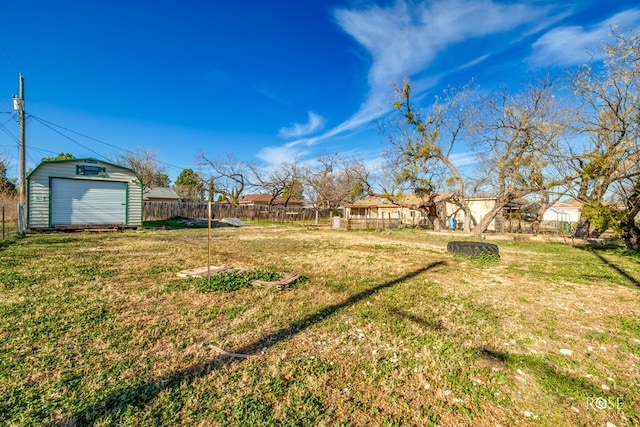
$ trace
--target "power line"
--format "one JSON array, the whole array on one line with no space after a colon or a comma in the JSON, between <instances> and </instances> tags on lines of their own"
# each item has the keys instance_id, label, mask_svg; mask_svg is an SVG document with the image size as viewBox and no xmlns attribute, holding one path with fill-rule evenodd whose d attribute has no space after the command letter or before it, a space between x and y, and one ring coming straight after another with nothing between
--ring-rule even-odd
<instances>
[{"instance_id":1,"label":"power line","mask_svg":"<svg viewBox=\"0 0 640 427\"><path fill-rule=\"evenodd\" d=\"M100 140L73 130L65 127L46 120L33 115L29 116L48 127L51 126L59 128L77 135L82 137L111 147L120 150L131 153L129 150L125 149L109 143Z\"/></svg>"},{"instance_id":2,"label":"power line","mask_svg":"<svg viewBox=\"0 0 640 427\"><path fill-rule=\"evenodd\" d=\"M12 116L9 119L0 124L0 130L8 136L10 140L14 143L10 145L0 145L2 147L12 148L19 152L19 138L17 137L6 127L7 123L14 121L16 120L15 112L11 111L2 111L0 114L7 114ZM6 171L8 173L15 173L16 177L18 174L18 164L13 164L13 162L9 162L9 164L4 166L8 167Z\"/></svg>"},{"instance_id":3,"label":"power line","mask_svg":"<svg viewBox=\"0 0 640 427\"><path fill-rule=\"evenodd\" d=\"M30 151L34 151L47 155L51 155L56 156L54 155L59 154L57 152L33 146L32 144L29 148L30 148ZM34 161L34 163L39 163L35 161Z\"/></svg>"},{"instance_id":4,"label":"power line","mask_svg":"<svg viewBox=\"0 0 640 427\"><path fill-rule=\"evenodd\" d=\"M45 126L53 130L57 133L91 151L95 153L95 151L90 149L86 147L52 127L55 127L82 137L116 149L127 153L133 155L139 154L135 152L98 139L81 133L60 125L54 123L33 115L28 116L39 122ZM173 168L182 169L186 169L182 166L180 166L159 160L156 160L157 162ZM106 155L101 157L106 158Z\"/></svg>"},{"instance_id":5,"label":"power line","mask_svg":"<svg viewBox=\"0 0 640 427\"><path fill-rule=\"evenodd\" d=\"M36 120L46 127L62 136L63 137L71 141L85 149L95 154L101 158L106 159L106 156L103 155L79 142L65 134L59 131L52 126L51 126L45 121L34 116L29 115Z\"/></svg>"},{"instance_id":6,"label":"power line","mask_svg":"<svg viewBox=\"0 0 640 427\"><path fill-rule=\"evenodd\" d=\"M15 119L15 117L13 117L8 120L0 124L0 129L13 140L14 144L10 145L0 145L0 147L9 147L19 149L19 140L5 125ZM39 161L33 158L29 153L33 151L38 152L42 154L49 155L55 155L56 153L52 151L36 147L37 146L30 145L29 150L26 155L31 162L35 164L39 164ZM11 114L15 116L15 113L6 112L7 114ZM17 166L13 166L15 167L17 174ZM5 112L0 112L1 113Z\"/></svg>"},{"instance_id":7,"label":"power line","mask_svg":"<svg viewBox=\"0 0 640 427\"><path fill-rule=\"evenodd\" d=\"M0 125L0 129L11 138L14 142L19 143L19 139L8 130L5 125L14 119L12 118L10 118L10 119L1 124Z\"/></svg>"},{"instance_id":8,"label":"power line","mask_svg":"<svg viewBox=\"0 0 640 427\"><path fill-rule=\"evenodd\" d=\"M9 54L7 50L5 49L4 45L0 45L0 48L6 57L9 62L14 66L17 71L19 68L13 59Z\"/></svg>"}]
</instances>

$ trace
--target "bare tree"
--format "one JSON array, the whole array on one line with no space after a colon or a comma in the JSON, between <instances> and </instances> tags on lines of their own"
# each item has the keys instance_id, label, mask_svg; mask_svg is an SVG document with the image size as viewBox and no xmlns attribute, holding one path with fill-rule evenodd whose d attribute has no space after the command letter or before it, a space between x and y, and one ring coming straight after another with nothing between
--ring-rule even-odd
<instances>
[{"instance_id":1,"label":"bare tree","mask_svg":"<svg viewBox=\"0 0 640 427\"><path fill-rule=\"evenodd\" d=\"M461 172L452 160L453 151L462 146L465 133L475 110L472 105L473 92L470 86L458 90L451 88L445 90L442 97L436 97L435 101L426 112L413 108L410 83L406 79L402 87L395 85L395 90L397 97L394 106L401 116L403 120L398 123L397 129L389 132L383 131L392 148L388 151L387 155L393 168L395 178L394 182L399 185L408 185L408 189L414 194L425 197L450 190L449 200L460 207L465 215L463 227L466 232L471 230L472 215L466 197L466 181Z\"/></svg>"},{"instance_id":2,"label":"bare tree","mask_svg":"<svg viewBox=\"0 0 640 427\"><path fill-rule=\"evenodd\" d=\"M432 180L426 177L421 165L409 163L402 157L398 157L396 153L387 153L384 170L392 172L382 176L379 183L382 191L380 196L387 199L396 205L421 212L423 217L427 217L431 222L435 230L439 231L445 227L447 219L446 212L443 208L443 203L452 198L446 193L437 193L432 184ZM431 167L429 178L438 175Z\"/></svg>"},{"instance_id":3,"label":"bare tree","mask_svg":"<svg viewBox=\"0 0 640 427\"><path fill-rule=\"evenodd\" d=\"M579 69L573 76L573 88L582 101L582 109L576 119L578 129L584 137L585 141L576 154L572 163L577 175L577 184L576 197L587 206L599 204L609 193L612 184L619 182L627 182L628 194L626 202L629 215L637 211L635 207L639 201L634 191L640 172L637 165L640 160L640 57L640 41L638 33L623 35L614 30L613 34L615 41L603 47L606 57L602 64L589 64ZM629 216L623 225L624 233L629 234L628 246L640 250L640 234L634 217Z\"/></svg>"},{"instance_id":4,"label":"bare tree","mask_svg":"<svg viewBox=\"0 0 640 427\"><path fill-rule=\"evenodd\" d=\"M369 177L369 172L362 161L353 159L345 159L336 154L320 156L315 167L308 167L302 177L305 187L306 198L312 205L316 212L316 224L321 209L335 209L346 203L350 203L370 192Z\"/></svg>"},{"instance_id":5,"label":"bare tree","mask_svg":"<svg viewBox=\"0 0 640 427\"><path fill-rule=\"evenodd\" d=\"M506 90L492 94L484 99L482 113L475 124L479 137L476 148L480 153L480 180L485 191L495 197L495 202L490 211L481 218L474 229L475 233L482 233L508 203L528 195L537 194L544 209L551 203L551 190L571 184L572 177L559 173L556 167L558 158L563 156L560 145L568 125L564 120L556 101L552 83L548 78L529 85L518 94L512 94Z\"/></svg>"},{"instance_id":6,"label":"bare tree","mask_svg":"<svg viewBox=\"0 0 640 427\"><path fill-rule=\"evenodd\" d=\"M538 235L544 214L555 204L564 198L570 192L570 186L561 185L555 188L547 188L543 187L532 194L533 201L531 210L530 211L532 215L531 222L532 220L532 233Z\"/></svg>"},{"instance_id":7,"label":"bare tree","mask_svg":"<svg viewBox=\"0 0 640 427\"><path fill-rule=\"evenodd\" d=\"M250 182L248 178L251 170L249 165L239 160L231 153L211 159L204 152L199 155L199 163L203 169L202 176L208 187L209 200L214 200L215 195L219 195L223 199L233 204L238 204L239 198L246 188L250 186Z\"/></svg>"},{"instance_id":8,"label":"bare tree","mask_svg":"<svg viewBox=\"0 0 640 427\"><path fill-rule=\"evenodd\" d=\"M123 153L114 155L111 160L112 162L132 169L140 179L144 190L157 187L168 187L170 182L164 166L159 162L157 153L151 151L146 149L137 149L134 151L127 151Z\"/></svg>"},{"instance_id":9,"label":"bare tree","mask_svg":"<svg viewBox=\"0 0 640 427\"><path fill-rule=\"evenodd\" d=\"M270 205L273 204L278 197L284 198L284 204L286 207L290 199L296 199L302 200L304 187L302 180L303 168L299 160L298 158L292 162L287 162L273 166L268 170L264 170L255 165L251 167L255 184L271 195Z\"/></svg>"}]
</instances>

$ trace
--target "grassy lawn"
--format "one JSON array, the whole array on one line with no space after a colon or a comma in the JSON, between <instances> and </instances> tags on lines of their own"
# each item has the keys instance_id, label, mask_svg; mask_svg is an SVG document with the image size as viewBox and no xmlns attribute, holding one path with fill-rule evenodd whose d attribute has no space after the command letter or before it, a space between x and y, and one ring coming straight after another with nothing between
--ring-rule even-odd
<instances>
[{"instance_id":1,"label":"grassy lawn","mask_svg":"<svg viewBox=\"0 0 640 427\"><path fill-rule=\"evenodd\" d=\"M473 258L445 253L448 236L429 235L419 230L370 231L352 232L281 225L258 224L250 227L212 229L212 264L272 272L298 271L304 278L288 290L261 289L244 286L207 286L206 278L177 279L177 271L207 266L207 229L144 230L113 233L35 234L0 247L0 418L6 426L139 425L245 425L355 425L489 425L516 426L601 425L632 426L640 423L640 256L612 247L594 249L557 243L497 241L502 258ZM230 357L220 350L247 355L245 359Z\"/></svg>"}]
</instances>

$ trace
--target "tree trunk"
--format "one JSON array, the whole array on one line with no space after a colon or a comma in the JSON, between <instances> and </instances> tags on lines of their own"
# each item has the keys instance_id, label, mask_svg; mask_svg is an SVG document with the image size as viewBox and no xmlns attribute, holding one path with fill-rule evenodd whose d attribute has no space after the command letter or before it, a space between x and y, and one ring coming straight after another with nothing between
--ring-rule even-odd
<instances>
[{"instance_id":1,"label":"tree trunk","mask_svg":"<svg viewBox=\"0 0 640 427\"><path fill-rule=\"evenodd\" d=\"M626 218L620 225L621 228L624 234L625 248L636 251L640 251L640 227L638 222L636 222L636 217L640 212L640 181L638 181L634 193L627 202L628 209Z\"/></svg>"},{"instance_id":2,"label":"tree trunk","mask_svg":"<svg viewBox=\"0 0 640 427\"><path fill-rule=\"evenodd\" d=\"M494 207L486 214L474 228L474 233L478 235L484 233L487 229L490 223L494 220L496 216L503 208L508 202L508 200L496 200Z\"/></svg>"},{"instance_id":3,"label":"tree trunk","mask_svg":"<svg viewBox=\"0 0 640 427\"><path fill-rule=\"evenodd\" d=\"M590 232L590 221L581 219L578 223L573 233L574 236L580 238L585 238L589 236Z\"/></svg>"},{"instance_id":4,"label":"tree trunk","mask_svg":"<svg viewBox=\"0 0 640 427\"><path fill-rule=\"evenodd\" d=\"M462 206L464 214L463 227L463 231L467 233L471 232L471 228L472 214L470 209L466 201L463 201Z\"/></svg>"},{"instance_id":5,"label":"tree trunk","mask_svg":"<svg viewBox=\"0 0 640 427\"><path fill-rule=\"evenodd\" d=\"M532 234L534 235L538 235L540 228L541 223L541 219L540 217L536 215L536 218L533 220L532 225Z\"/></svg>"},{"instance_id":6,"label":"tree trunk","mask_svg":"<svg viewBox=\"0 0 640 427\"><path fill-rule=\"evenodd\" d=\"M443 207L438 207L437 205L436 210L436 215L432 217L429 218L431 221L434 227L434 231L442 231L445 227L446 223L446 219L445 217L446 212L443 211Z\"/></svg>"},{"instance_id":7,"label":"tree trunk","mask_svg":"<svg viewBox=\"0 0 640 427\"><path fill-rule=\"evenodd\" d=\"M546 212L550 206L550 203L547 201L542 201L540 207L535 213L535 217L532 223L532 232L535 236L536 235L538 234L540 229L541 223L543 219L544 212Z\"/></svg>"},{"instance_id":8,"label":"tree trunk","mask_svg":"<svg viewBox=\"0 0 640 427\"><path fill-rule=\"evenodd\" d=\"M632 250L636 251L640 251L640 229L635 222L630 227L630 228L626 230L624 239L626 248Z\"/></svg>"},{"instance_id":9,"label":"tree trunk","mask_svg":"<svg viewBox=\"0 0 640 427\"><path fill-rule=\"evenodd\" d=\"M458 207L462 209L463 213L463 231L466 233L470 233L472 228L472 213L468 203L460 193L453 201Z\"/></svg>"}]
</instances>

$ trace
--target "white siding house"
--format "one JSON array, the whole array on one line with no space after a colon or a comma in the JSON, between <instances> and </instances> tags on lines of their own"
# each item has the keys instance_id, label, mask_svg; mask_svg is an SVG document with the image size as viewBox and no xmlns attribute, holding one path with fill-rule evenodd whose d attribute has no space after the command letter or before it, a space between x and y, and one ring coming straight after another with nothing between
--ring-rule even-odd
<instances>
[{"instance_id":1,"label":"white siding house","mask_svg":"<svg viewBox=\"0 0 640 427\"><path fill-rule=\"evenodd\" d=\"M30 229L79 228L97 226L133 227L142 225L143 208L141 181L134 171L125 167L94 159L89 158L42 162L27 177L28 201L27 222Z\"/></svg>"},{"instance_id":2,"label":"white siding house","mask_svg":"<svg viewBox=\"0 0 640 427\"><path fill-rule=\"evenodd\" d=\"M579 223L581 216L581 209L583 204L575 199L562 202L558 202L548 209L543 215L543 221L567 222L572 223Z\"/></svg>"},{"instance_id":3,"label":"white siding house","mask_svg":"<svg viewBox=\"0 0 640 427\"><path fill-rule=\"evenodd\" d=\"M473 197L466 200L473 218L472 225L480 222L494 207L496 203L496 197ZM447 201L445 207L445 213L447 218L452 217L456 219L457 228L460 228L464 222L464 212L461 207L451 202ZM488 224L487 231L500 231L501 219L502 214L501 212Z\"/></svg>"}]
</instances>

